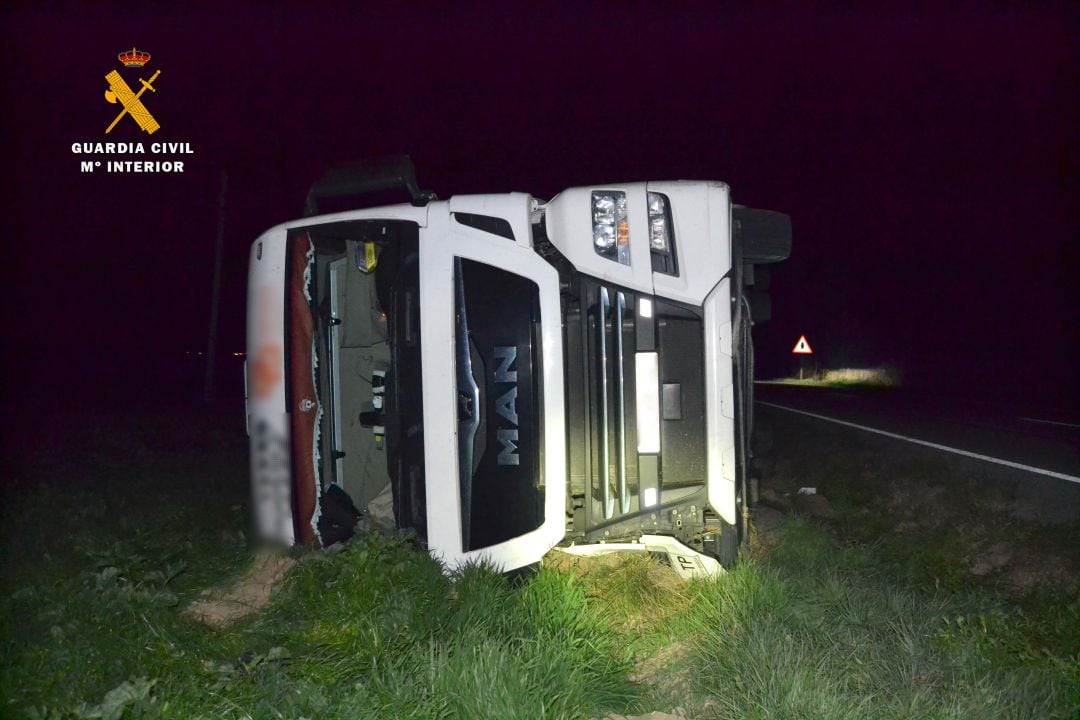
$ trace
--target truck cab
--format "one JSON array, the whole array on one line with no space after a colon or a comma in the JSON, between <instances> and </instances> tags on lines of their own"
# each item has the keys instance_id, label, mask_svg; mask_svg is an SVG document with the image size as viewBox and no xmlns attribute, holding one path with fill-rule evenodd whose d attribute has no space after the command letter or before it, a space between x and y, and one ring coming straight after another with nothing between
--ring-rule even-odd
<instances>
[{"instance_id":1,"label":"truck cab","mask_svg":"<svg viewBox=\"0 0 1080 720\"><path fill-rule=\"evenodd\" d=\"M400 155L331 172L311 189L305 217L267 230L250 246L246 386L256 528L261 538L285 544L327 545L350 534L356 519L389 497L395 526L409 529L448 570L481 560L509 571L532 565L558 544L634 541L644 536L667 535L730 565L744 534L752 385L751 300L767 307L767 296L753 297L754 268L788 257L791 231L787 215L733 205L727 185L711 181L626 182L571 188L546 201L521 192L437 198L417 188L411 163ZM396 188L408 202L325 213L328 203L353 207Z\"/></svg>"}]
</instances>

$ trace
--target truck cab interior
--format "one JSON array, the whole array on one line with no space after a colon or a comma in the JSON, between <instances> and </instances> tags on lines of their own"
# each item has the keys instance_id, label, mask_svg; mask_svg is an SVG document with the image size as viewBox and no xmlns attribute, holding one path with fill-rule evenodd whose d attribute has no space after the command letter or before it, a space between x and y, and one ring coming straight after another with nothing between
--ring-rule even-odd
<instances>
[{"instance_id":1,"label":"truck cab interior","mask_svg":"<svg viewBox=\"0 0 1080 720\"><path fill-rule=\"evenodd\" d=\"M290 317L310 321L311 339L292 333L288 356L295 376L310 366L316 411L300 419L311 442L311 477L296 480L312 484L319 498L319 532L324 546L348 537L360 513L355 508L364 508L390 488L397 523L415 528L422 538L425 534L423 424L419 306L418 226L405 221L356 221L320 225L292 231L289 239L290 281L303 287L291 289ZM294 470L298 476L306 463L294 453Z\"/></svg>"}]
</instances>

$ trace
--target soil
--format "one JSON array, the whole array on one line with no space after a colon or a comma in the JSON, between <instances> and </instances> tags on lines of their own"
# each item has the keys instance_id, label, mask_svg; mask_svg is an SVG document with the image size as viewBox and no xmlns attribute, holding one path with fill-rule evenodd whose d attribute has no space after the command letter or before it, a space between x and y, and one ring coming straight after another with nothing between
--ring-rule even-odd
<instances>
[{"instance_id":1,"label":"soil","mask_svg":"<svg viewBox=\"0 0 1080 720\"><path fill-rule=\"evenodd\" d=\"M544 566L560 573L573 573L579 577L584 578L594 573L605 573L613 571L628 562L639 561L644 558L640 553L628 552L612 552L604 555L588 556L575 555L555 549L546 555L543 561ZM679 592L687 585L686 581L667 564L650 558L648 562L647 578L652 585L661 590L671 592Z\"/></svg>"},{"instance_id":2,"label":"soil","mask_svg":"<svg viewBox=\"0 0 1080 720\"><path fill-rule=\"evenodd\" d=\"M653 655L639 659L630 677L631 682L647 683L661 687L668 691L691 686L692 668L687 668L683 671L674 673L670 672L671 666L691 651L691 647L687 643L677 642L663 648Z\"/></svg>"},{"instance_id":3,"label":"soil","mask_svg":"<svg viewBox=\"0 0 1080 720\"><path fill-rule=\"evenodd\" d=\"M797 512L812 517L825 520L832 520L836 519L837 515L826 496L819 494L797 494L794 499L794 505Z\"/></svg>"},{"instance_id":4,"label":"soil","mask_svg":"<svg viewBox=\"0 0 1080 720\"><path fill-rule=\"evenodd\" d=\"M263 551L257 555L248 571L226 589L208 589L202 593L203 598L195 601L184 611L187 616L218 630L226 630L240 620L258 612L269 603L273 588L281 583L296 564L296 560L275 552Z\"/></svg>"}]
</instances>

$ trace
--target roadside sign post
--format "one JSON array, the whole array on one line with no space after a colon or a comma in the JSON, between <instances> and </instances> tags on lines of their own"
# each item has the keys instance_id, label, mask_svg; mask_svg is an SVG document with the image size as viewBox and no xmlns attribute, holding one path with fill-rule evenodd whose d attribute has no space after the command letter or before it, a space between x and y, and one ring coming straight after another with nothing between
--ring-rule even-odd
<instances>
[{"instance_id":1,"label":"roadside sign post","mask_svg":"<svg viewBox=\"0 0 1080 720\"><path fill-rule=\"evenodd\" d=\"M804 334L800 336L795 346L792 351L793 354L798 355L800 360L799 375L799 379L803 381L805 359L807 355L812 355L813 352Z\"/></svg>"}]
</instances>

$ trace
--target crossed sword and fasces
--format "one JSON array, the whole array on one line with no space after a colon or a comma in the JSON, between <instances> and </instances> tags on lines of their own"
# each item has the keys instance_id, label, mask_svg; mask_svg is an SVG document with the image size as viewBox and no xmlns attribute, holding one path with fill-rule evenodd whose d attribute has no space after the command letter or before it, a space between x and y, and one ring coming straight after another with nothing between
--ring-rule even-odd
<instances>
[{"instance_id":1,"label":"crossed sword and fasces","mask_svg":"<svg viewBox=\"0 0 1080 720\"><path fill-rule=\"evenodd\" d=\"M106 130L106 135L110 132L125 114L130 114L144 132L152 134L161 126L138 98L148 89L152 92L157 92L151 85L160 74L160 70L156 71L148 82L140 78L143 87L137 93L133 92L117 71L113 70L105 76L110 88L104 95L110 104L118 101L123 105L123 109Z\"/></svg>"}]
</instances>

